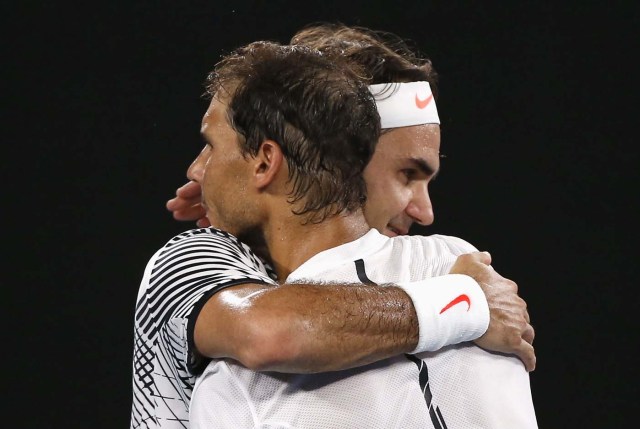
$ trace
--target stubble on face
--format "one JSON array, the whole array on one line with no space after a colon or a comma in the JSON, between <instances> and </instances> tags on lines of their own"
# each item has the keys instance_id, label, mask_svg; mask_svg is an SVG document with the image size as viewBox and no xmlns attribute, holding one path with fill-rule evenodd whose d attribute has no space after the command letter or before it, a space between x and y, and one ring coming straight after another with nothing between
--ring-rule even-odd
<instances>
[{"instance_id":1,"label":"stubble on face","mask_svg":"<svg viewBox=\"0 0 640 429\"><path fill-rule=\"evenodd\" d=\"M239 144L239 136L229 123L227 117L227 106L225 97L213 97L209 107L203 118L201 132L209 148L208 157L205 164L201 183L203 204L207 211L207 216L212 226L226 231L237 237L243 236L249 239L253 233L251 226L251 217L253 213L247 191L250 169L249 159L242 155Z\"/></svg>"}]
</instances>

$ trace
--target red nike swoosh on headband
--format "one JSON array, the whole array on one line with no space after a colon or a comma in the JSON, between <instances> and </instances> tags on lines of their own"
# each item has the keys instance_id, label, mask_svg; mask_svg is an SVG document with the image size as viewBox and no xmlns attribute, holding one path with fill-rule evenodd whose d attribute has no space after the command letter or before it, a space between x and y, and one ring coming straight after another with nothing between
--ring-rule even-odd
<instances>
[{"instance_id":1,"label":"red nike swoosh on headband","mask_svg":"<svg viewBox=\"0 0 640 429\"><path fill-rule=\"evenodd\" d=\"M467 311L469 311L471 303L470 302L470 298L465 294L461 294L450 302L444 307L442 309L439 314L441 314L457 304L464 302L466 302L468 305Z\"/></svg>"},{"instance_id":2,"label":"red nike swoosh on headband","mask_svg":"<svg viewBox=\"0 0 640 429\"><path fill-rule=\"evenodd\" d=\"M420 109L423 109L431 102L433 98L433 94L430 94L426 99L422 100L419 98L417 94L416 94L415 98L415 102L416 106Z\"/></svg>"}]
</instances>

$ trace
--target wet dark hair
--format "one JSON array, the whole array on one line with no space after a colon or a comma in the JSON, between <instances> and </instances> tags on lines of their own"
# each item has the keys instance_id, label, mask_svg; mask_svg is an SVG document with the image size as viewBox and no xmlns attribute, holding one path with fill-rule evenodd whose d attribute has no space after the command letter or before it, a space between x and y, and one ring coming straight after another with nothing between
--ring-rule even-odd
<instances>
[{"instance_id":1,"label":"wet dark hair","mask_svg":"<svg viewBox=\"0 0 640 429\"><path fill-rule=\"evenodd\" d=\"M430 59L420 56L418 50L410 45L408 41L393 33L356 26L348 26L338 23L315 23L307 26L297 32L289 43L307 46L325 52L330 51L335 55L344 56L364 70L367 84L376 84L392 82L401 82L428 81L436 99L437 91L438 75L432 64Z\"/></svg>"},{"instance_id":2,"label":"wet dark hair","mask_svg":"<svg viewBox=\"0 0 640 429\"><path fill-rule=\"evenodd\" d=\"M272 139L281 147L289 169L289 180L293 181L293 189L289 199L291 203L303 201L302 207L293 213L308 214L307 220L318 223L331 215L360 208L366 202L366 188L362 174L373 153L380 134L380 122L374 101L358 68L349 62L347 58L336 57L305 46L286 46L261 40L237 49L225 56L208 76L205 86L210 97L228 97L228 123L240 134L240 149L244 155L256 155L263 141Z\"/></svg>"}]
</instances>

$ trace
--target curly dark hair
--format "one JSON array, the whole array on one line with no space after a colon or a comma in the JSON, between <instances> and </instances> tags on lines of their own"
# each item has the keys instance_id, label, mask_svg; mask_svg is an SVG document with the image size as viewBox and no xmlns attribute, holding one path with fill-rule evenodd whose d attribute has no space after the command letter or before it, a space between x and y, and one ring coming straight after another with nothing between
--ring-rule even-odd
<instances>
[{"instance_id":1,"label":"curly dark hair","mask_svg":"<svg viewBox=\"0 0 640 429\"><path fill-rule=\"evenodd\" d=\"M380 121L373 98L368 89L359 69L343 57L336 57L306 46L287 46L261 40L239 48L224 57L209 75L205 84L208 96L215 97L223 93L228 97L228 121L239 136L241 151L246 156L255 156L262 142L268 139L277 142L281 147L289 168L289 180L293 182L289 203L303 202L301 208L293 212L300 215L307 214L307 221L319 222L330 216L362 207L366 200L366 188L362 174L371 157L380 134Z\"/></svg>"}]
</instances>

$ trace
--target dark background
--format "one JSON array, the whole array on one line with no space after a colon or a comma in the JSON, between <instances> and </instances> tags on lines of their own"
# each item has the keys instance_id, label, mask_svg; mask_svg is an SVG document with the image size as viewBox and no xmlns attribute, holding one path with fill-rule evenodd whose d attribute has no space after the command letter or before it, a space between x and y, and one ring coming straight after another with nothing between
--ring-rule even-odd
<instances>
[{"instance_id":1,"label":"dark background","mask_svg":"<svg viewBox=\"0 0 640 429\"><path fill-rule=\"evenodd\" d=\"M203 78L222 53L259 38L286 42L299 27L315 21L335 21L394 32L410 40L433 61L441 76L439 108L442 125L443 170L432 188L437 222L425 231L457 235L492 253L496 270L518 282L521 295L527 300L537 334L538 369L530 375L540 428L618 427L632 423L632 408L637 402L638 278L635 221L638 192L638 150L629 130L637 124L637 74L632 65L637 54L637 12L613 1L590 7L580 2L430 2L412 1L236 2L21 2L4 9L4 124L3 167L5 232L3 288L9 296L4 326L10 334L5 351L7 418L14 427L127 427L130 413L133 310L139 281L149 256L169 238L193 225L174 221L163 204L185 180L185 169L200 149L199 124L207 103L201 98Z\"/></svg>"}]
</instances>

